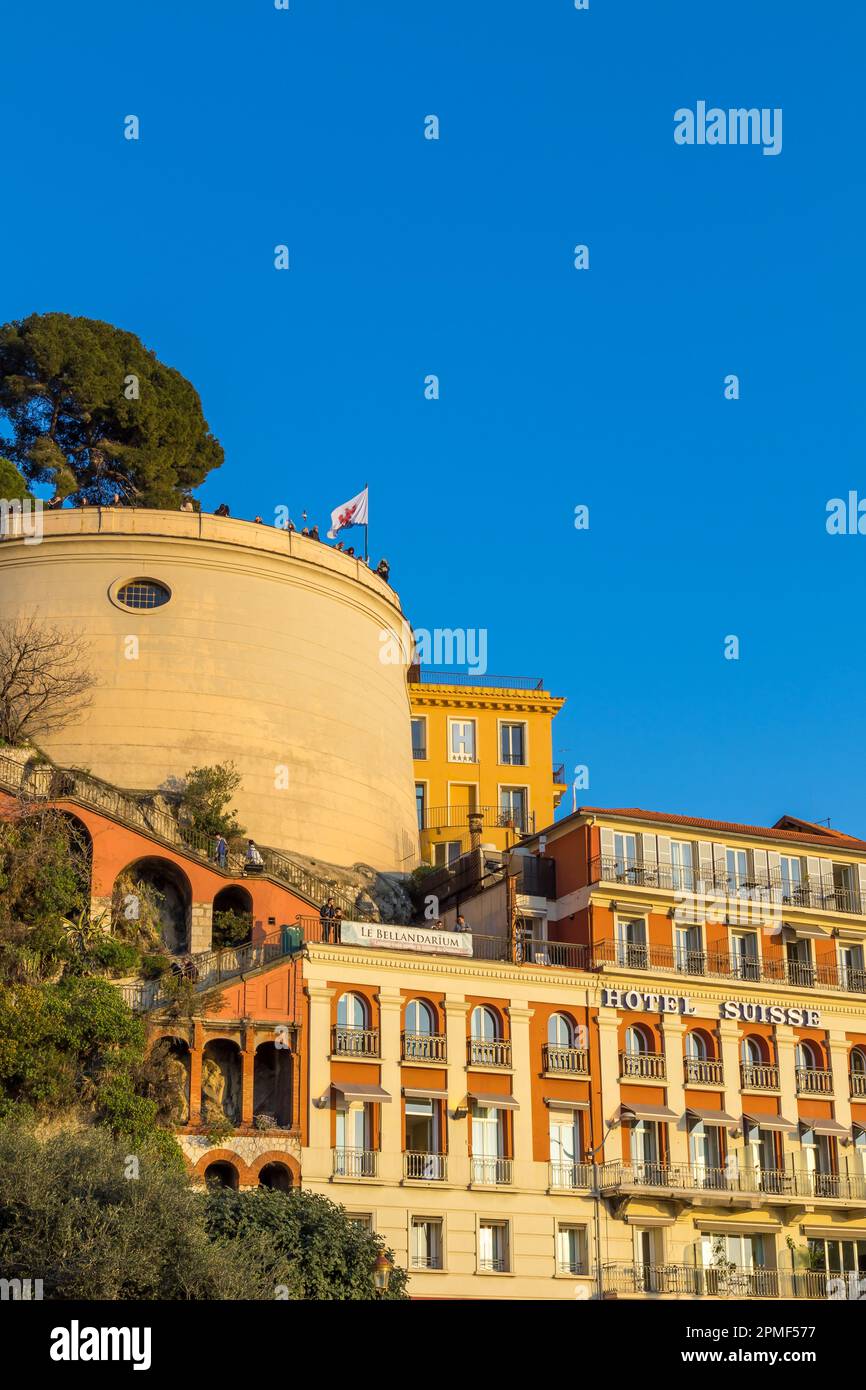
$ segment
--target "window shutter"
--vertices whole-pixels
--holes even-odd
[[[857,868],[859,880],[859,911],[862,912],[866,903],[866,864],[859,864]]]
[[[723,887],[726,882],[727,865],[726,854],[726,846],[722,844],[714,843],[712,845],[714,869],[717,886]]]
[[[609,828],[602,827],[600,833],[601,855],[604,860],[612,860],[614,857],[614,832]]]
[[[670,837],[658,835],[657,840],[657,847],[659,871],[659,886],[668,888],[672,885],[671,864],[671,841]]]
[[[658,877],[658,856],[656,838],[654,834],[642,833],[640,837],[642,848],[642,862],[644,870],[644,883],[649,886],[657,885]],[[866,873],[866,865],[863,872]]]
[[[778,852],[768,851],[768,869],[771,889],[770,900],[777,903],[781,901],[782,892],[781,887],[781,857]]]
[[[826,899],[832,896],[834,888],[833,875],[833,862],[829,860],[821,860],[821,867],[822,890],[825,898]]]
[[[755,882],[760,885],[766,885],[768,878],[768,852],[763,849],[753,849],[752,853],[753,869]]]
[[[698,846],[698,855],[699,877],[705,890],[713,886],[713,847],[711,842],[699,841]]]
[[[820,895],[821,891],[821,876],[820,865],[821,861],[816,857],[807,856],[806,861],[807,875],[809,880],[808,885],[811,894]],[[811,903],[811,896],[809,900]]]

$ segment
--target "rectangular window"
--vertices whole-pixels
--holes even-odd
[[[474,763],[476,759],[476,728],[474,719],[467,720],[449,719],[448,724],[448,760],[454,762]]]
[[[569,1225],[559,1225],[557,1232],[557,1272],[578,1275],[586,1274],[588,1269],[587,1252],[587,1235],[585,1226]]]
[[[637,862],[636,839],[635,834],[614,833],[614,842],[615,876],[617,881],[623,882],[637,882]]]
[[[460,857],[461,847],[460,840],[438,842],[433,846],[434,862],[435,867],[443,867],[450,864]]]
[[[756,932],[741,932],[731,936],[732,973],[734,978],[746,980],[758,980],[760,975],[760,967],[758,953],[758,941]]]
[[[478,1261],[480,1270],[500,1272],[509,1272],[510,1266],[509,1231],[507,1221],[482,1220],[479,1224],[478,1237]]]
[[[418,1269],[432,1269],[439,1270],[443,1268],[443,1223],[442,1218],[413,1217],[411,1223],[411,1267]]]
[[[516,828],[523,830],[527,829],[527,793],[525,788],[511,787],[501,787],[500,792],[500,809],[502,820],[513,821]]]
[[[426,760],[427,756],[426,739],[426,717],[412,718],[411,724],[412,734],[412,751],[414,760]]]
[[[500,762],[504,765],[526,765],[526,752],[525,723],[501,723],[500,728]]]
[[[642,919],[617,919],[617,963],[631,969],[646,969],[648,965],[648,950],[646,940],[646,922]]]
[[[346,1215],[348,1221],[364,1230],[370,1231],[374,1230],[372,1213],[347,1212]]]
[[[797,904],[802,900],[802,883],[801,862],[798,857],[786,856],[782,855],[780,859],[780,872],[782,896],[783,903]]]
[[[864,954],[862,945],[840,945],[839,950],[840,975],[843,988],[860,992],[866,991],[866,969],[864,969]]]
[[[748,854],[746,850],[726,849],[726,861],[728,885],[729,891],[736,891],[739,887],[748,885],[749,881]]]
[[[425,828],[426,796],[426,785],[422,783],[415,783],[416,808],[419,831]]]
[[[684,891],[694,891],[693,854],[693,846],[691,842],[682,842],[671,840],[672,885],[675,890]]]

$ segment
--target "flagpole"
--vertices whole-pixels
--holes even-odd
[[[368,547],[368,523],[365,522],[364,528],[365,532],[365,564],[369,562]],[[367,512],[369,507],[369,497],[367,497]],[[368,483],[365,482],[365,492],[368,488]]]

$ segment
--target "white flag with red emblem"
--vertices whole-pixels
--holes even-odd
[[[366,486],[363,491],[331,512],[331,527],[327,534],[329,539],[334,539],[338,531],[351,526],[368,524],[368,490]]]

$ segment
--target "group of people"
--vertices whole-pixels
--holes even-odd
[[[382,558],[375,567],[374,572],[385,581],[389,582],[390,565],[386,558]],[[299,535],[317,541],[322,541],[317,524],[310,527],[305,524],[301,529]],[[359,558],[353,546],[345,546],[342,541],[337,541],[333,548],[352,558]],[[225,517],[230,517],[231,513],[228,504],[222,502],[214,511],[214,516]],[[192,502],[187,498],[181,506],[182,511],[193,510]],[[291,532],[296,532],[297,528],[289,517],[285,529]],[[262,515],[256,515],[253,520],[255,524],[265,525]],[[304,512],[301,519],[306,523],[308,514]],[[371,567],[372,563],[368,561]]]
[[[342,910],[334,902],[333,897],[329,897],[326,902],[320,909],[320,921],[322,929],[322,939],[324,943],[329,943],[333,940],[336,945],[341,941]]]
[[[245,872],[260,872],[264,865],[264,860],[253,839],[248,839],[247,847],[244,857]],[[220,833],[215,836],[213,852],[213,859],[221,869],[227,869],[228,845],[224,836]]]

